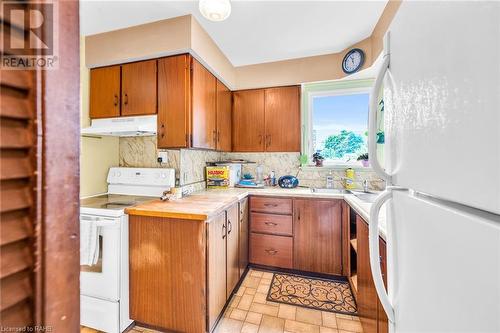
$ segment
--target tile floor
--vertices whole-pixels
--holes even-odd
[[[158,331],[141,327],[140,326],[136,326],[134,327],[128,331],[125,332],[127,333],[160,333],[162,332]],[[81,328],[80,333],[104,333],[104,332],[92,329],[87,327],[81,326]]]
[[[270,287],[272,277],[272,273],[250,269],[241,286],[231,300],[221,320],[216,328],[214,333],[352,333],[362,333],[362,328],[358,317],[310,309],[267,301],[267,293]]]
[[[213,333],[362,333],[362,328],[358,317],[310,309],[267,301],[267,296],[273,273],[251,269],[248,273],[239,289],[232,298],[223,316],[215,329]],[[135,333],[158,333],[155,331],[137,326],[128,332]],[[82,327],[81,333],[101,333],[92,329]]]

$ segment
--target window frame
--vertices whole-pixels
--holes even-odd
[[[307,157],[307,163],[302,167],[318,169],[312,161],[313,148],[312,145],[313,121],[313,100],[315,97],[336,96],[366,93],[370,94],[371,89],[375,79],[360,79],[358,80],[350,80],[330,81],[307,84],[302,84],[302,130],[301,153]],[[371,167],[364,167],[356,163],[325,162],[322,168],[341,169],[350,168],[366,170],[371,170]],[[368,122],[367,129],[368,131]]]

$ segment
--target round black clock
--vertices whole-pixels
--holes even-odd
[[[351,50],[345,55],[345,56],[342,62],[342,68],[344,72],[344,73],[349,74],[356,72],[363,66],[365,58],[365,54],[364,53],[361,49],[356,48]]]

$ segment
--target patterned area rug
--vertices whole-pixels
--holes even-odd
[[[335,312],[352,315],[356,315],[357,311],[356,304],[348,281],[331,280],[284,273],[274,273],[270,289],[267,298],[270,301],[305,307],[323,311]]]

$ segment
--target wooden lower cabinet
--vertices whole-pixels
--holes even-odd
[[[226,214],[224,211],[208,223],[208,263],[207,267],[208,271],[208,318],[209,328],[212,328],[216,321],[226,302],[227,297],[226,290],[226,278],[227,274],[226,263],[227,258],[226,245],[226,238],[227,234],[226,225]]]
[[[292,253],[293,241],[292,237],[280,236],[255,233],[251,233],[250,238],[250,242],[251,246],[250,251],[250,262],[256,264],[291,269],[293,266]]]
[[[290,269],[293,268],[293,243],[292,220],[292,214],[293,198],[284,198],[253,196],[250,199],[250,227],[249,258],[250,263],[267,266],[271,266]]]
[[[342,200],[303,198],[305,199],[256,196],[251,196],[250,201],[250,262],[254,264],[336,275],[342,275]]]
[[[356,222],[357,256],[357,279],[358,283],[357,300],[358,312],[364,333],[384,333],[388,332],[388,321],[382,306],[379,301],[372,276],[370,265],[368,235],[368,224],[357,215]],[[384,275],[384,281],[386,284],[386,248],[384,240],[380,239],[379,242],[381,263],[382,271]]]
[[[329,274],[338,275],[342,275],[342,235],[341,231],[342,225],[341,217],[342,209],[342,200],[297,199],[293,202],[294,209],[293,226],[294,231],[293,244],[293,254],[294,268],[299,270]]]
[[[212,331],[224,307],[240,278],[239,253],[239,203],[235,204],[208,221],[139,216],[131,215],[129,219],[130,277],[130,317],[137,322],[175,332],[198,333]]]
[[[387,248],[386,244],[384,240],[380,239],[379,242],[380,259],[381,263],[381,269],[385,286],[387,287]],[[378,333],[388,333],[389,329],[388,328],[388,319],[387,315],[384,310],[382,304],[378,300]]]
[[[130,215],[129,220],[129,243],[130,253],[129,257],[130,269],[130,317],[137,322],[178,332],[194,332],[198,333],[206,331],[206,294],[207,290],[206,277],[206,227],[212,225],[201,221],[166,218],[136,216]]]
[[[245,198],[239,201],[239,263],[239,276],[241,277],[245,271],[248,265],[249,261],[248,255],[249,247],[249,221],[248,202],[248,198]]]
[[[238,204],[235,204],[226,211],[227,240],[226,243],[227,271],[226,295],[226,299],[228,299],[238,282],[240,277],[239,270],[239,251],[238,247],[239,235],[239,221]]]

